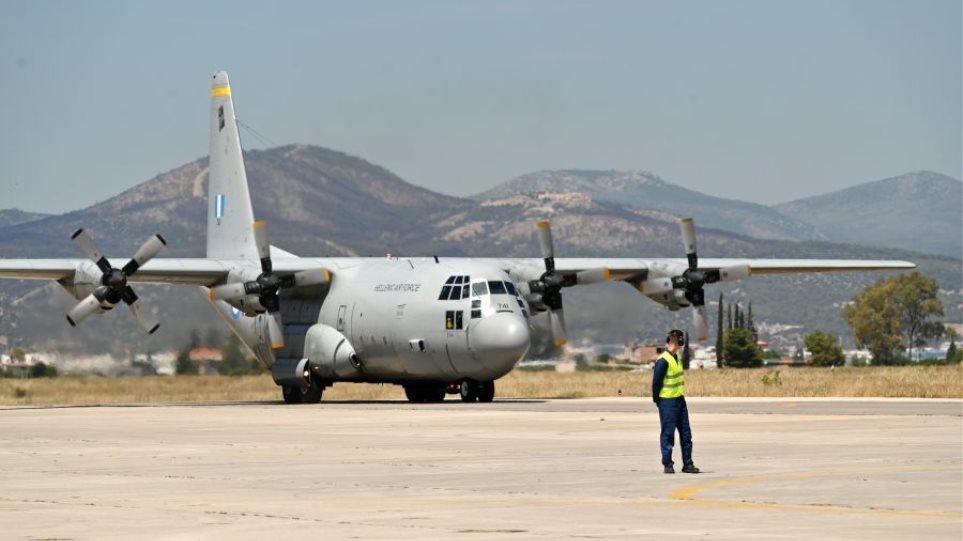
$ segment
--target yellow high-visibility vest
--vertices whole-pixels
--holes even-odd
[[[668,369],[664,378],[662,388],[659,394],[660,398],[675,398],[684,396],[684,371],[681,361],[677,360],[670,352],[665,351],[660,355],[660,359],[664,359],[668,364]]]

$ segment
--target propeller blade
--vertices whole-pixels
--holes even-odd
[[[144,330],[151,334],[157,331],[159,327],[159,323],[142,299],[136,298],[135,295],[133,302],[129,302],[127,303],[131,311]],[[127,300],[125,297],[125,303]]]
[[[89,234],[83,229],[79,229],[72,235],[72,239],[89,259],[97,264],[98,268],[104,273],[109,272],[112,268],[108,260],[96,246]]]
[[[157,233],[146,241],[138,250],[130,261],[122,269],[125,275],[130,276],[137,272],[140,267],[160,253],[166,245],[166,240]]]
[[[537,227],[537,235],[543,258],[548,262],[548,260],[554,260],[554,248],[550,222],[546,220],[538,222]],[[553,272],[554,268],[546,270]]]
[[[681,222],[681,232],[684,246],[688,261],[689,269],[696,269],[698,265],[695,226],[692,218],[683,218]]]
[[[330,282],[331,276],[330,272],[325,269],[308,269],[310,270],[299,271],[293,275],[293,285],[297,287],[304,286],[311,286],[325,284]]]
[[[239,300],[243,298],[247,295],[246,289],[244,283],[231,283],[214,287],[209,290],[209,296],[211,300],[222,300],[230,302]]]
[[[609,281],[611,278],[610,268],[604,267],[602,268],[585,270],[576,273],[576,280],[578,284],[589,284]]]
[[[554,338],[554,342],[556,346],[560,347],[567,344],[567,335],[563,311],[560,307],[559,309],[550,310],[549,313],[550,322]]]
[[[278,311],[267,314],[267,321],[271,346],[272,349],[279,349],[284,347],[283,324],[280,311]]]
[[[107,289],[101,286],[74,306],[65,317],[71,326],[75,327],[99,308],[107,293]]]
[[[705,341],[708,337],[708,325],[705,305],[693,306],[693,333],[696,339],[696,341],[701,342]]]
[[[644,295],[655,295],[667,293],[673,290],[673,286],[671,278],[657,278],[651,279],[642,282],[639,288]]]
[[[734,281],[747,278],[751,275],[751,268],[747,265],[735,265],[731,266],[723,267],[718,270],[719,276],[719,281]]]
[[[267,229],[267,223],[261,219],[253,223],[254,238],[262,268],[262,273],[269,274],[272,270],[270,252],[270,248]]]

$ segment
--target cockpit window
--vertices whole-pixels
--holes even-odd
[[[478,282],[471,285],[471,290],[472,296],[479,297],[489,294],[487,283],[485,282]]]
[[[513,283],[511,282],[506,281],[505,283],[504,281],[507,290],[509,294],[516,296],[518,295],[517,291]]]
[[[447,285],[453,284],[455,280],[455,276],[451,276],[446,280],[445,284],[449,284]]]
[[[507,292],[504,283],[500,281],[489,281],[488,284],[491,295],[502,294],[507,294]]]

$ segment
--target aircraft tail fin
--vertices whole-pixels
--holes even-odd
[[[214,74],[211,95],[211,109],[210,154],[208,188],[207,258],[229,258],[258,259],[258,253],[252,226],[254,218],[228,75],[222,70]]]

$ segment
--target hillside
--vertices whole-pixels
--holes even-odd
[[[683,257],[677,217],[664,212],[647,210],[583,192],[518,194],[473,201],[446,196],[413,186],[383,168],[345,154],[321,148],[296,145],[245,153],[256,215],[271,222],[272,243],[301,255],[413,255],[538,257],[533,225],[540,219],[552,218],[558,256]],[[0,257],[81,257],[68,235],[80,226],[88,227],[108,254],[130,254],[148,235],[158,231],[170,241],[165,256],[200,256],[204,253],[206,160],[197,160],[154,178],[96,206],[39,221],[0,228]],[[137,289],[159,311],[163,330],[153,337],[144,336],[125,309],[85,322],[83,332],[68,328],[62,317],[74,301],[54,283],[38,288],[35,282],[1,281],[0,286],[0,341],[91,351],[155,351],[183,345],[192,330],[224,329],[196,288],[142,286]],[[729,286],[711,287],[706,291],[711,301],[723,290],[727,299],[751,301],[759,322],[775,327],[790,325],[802,326],[766,338],[794,342],[802,330],[818,328],[843,335],[849,333],[839,314],[839,306],[866,285],[884,276],[881,272],[841,275],[793,275],[757,278]],[[789,257],[909,259],[942,282],[949,320],[963,320],[963,263],[958,259],[922,255],[908,251],[812,241],[764,240],[711,227],[694,211],[698,226],[700,253],[706,257]],[[566,291],[566,304],[572,338],[611,342],[658,336],[667,325],[687,326],[691,312],[672,313],[645,299],[625,284],[603,284]]]
[[[787,202],[774,207],[782,213],[813,224],[822,235],[830,240],[876,246],[898,247],[916,251],[937,253],[958,258],[963,257],[963,183],[945,175],[928,171],[918,171],[841,190],[827,194]]]
[[[616,202],[643,209],[652,209],[680,216],[696,216],[702,225],[762,239],[787,240],[819,240],[824,238],[813,226],[800,219],[787,217],[764,205],[714,197],[670,183],[649,172],[638,171],[559,170],[530,173],[509,181],[493,189],[474,196],[476,200],[503,198],[511,195],[562,192],[580,192],[589,194],[598,200]]]
[[[15,208],[10,209],[0,209],[0,227],[3,227],[25,223],[39,220],[49,215],[46,214],[26,211]]]

